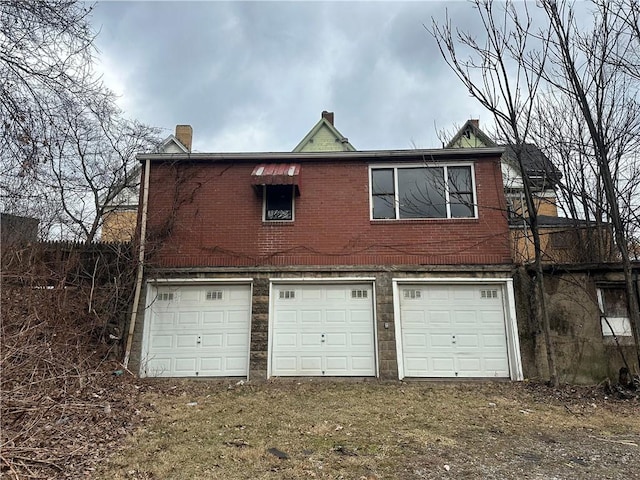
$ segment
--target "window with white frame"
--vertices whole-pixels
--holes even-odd
[[[472,218],[476,217],[473,170],[471,165],[441,165],[433,166],[384,167],[371,169],[371,203],[373,219],[412,219],[435,218]]]
[[[608,337],[612,336],[623,337],[631,337],[632,333],[630,319],[628,313],[626,290],[621,286],[609,286],[605,287],[601,287],[597,289],[598,302],[601,314],[601,324],[603,336]]]
[[[293,221],[294,217],[294,185],[264,185],[264,221]]]

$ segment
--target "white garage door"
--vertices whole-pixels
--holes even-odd
[[[146,316],[141,375],[148,376],[181,377],[206,376],[247,376],[250,332],[251,290],[249,285],[199,285],[195,286],[164,286],[153,288]]]
[[[322,284],[273,285],[271,340],[271,376],[375,376],[376,372],[373,309],[373,290],[371,284],[330,285]]]
[[[417,285],[400,284],[398,288],[400,307],[400,330],[398,350],[401,354],[401,371],[407,377],[510,377],[502,286],[492,285]]]

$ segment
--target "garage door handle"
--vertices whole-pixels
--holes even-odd
[[[325,334],[321,334],[321,343],[324,343],[325,341]]]

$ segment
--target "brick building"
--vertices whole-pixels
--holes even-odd
[[[131,363],[144,376],[237,376],[255,379],[285,376],[346,376],[392,378],[523,378],[511,275],[512,265],[500,163],[502,148],[370,151],[356,151],[333,125],[333,115],[325,111],[320,122],[292,153],[168,153],[139,155],[143,165],[141,222],[146,258],[140,301],[133,317]],[[317,144],[338,146],[332,151],[313,151],[312,144]]]

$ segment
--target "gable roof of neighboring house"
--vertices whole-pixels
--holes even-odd
[[[158,151],[166,153],[188,153],[189,151],[178,139],[175,135],[171,134],[163,141],[159,147]]]
[[[117,208],[120,206],[129,207],[137,205],[137,194],[140,182],[141,163],[132,168],[122,180],[100,198],[100,204],[108,208]],[[157,148],[156,153],[179,154],[188,154],[191,148],[192,134],[192,127],[189,125],[177,125],[175,133],[168,136]]]
[[[561,173],[543,152],[534,144],[526,143],[522,145],[522,164],[533,183],[534,187],[541,188],[552,187],[558,182],[561,177]],[[479,120],[475,119],[470,119],[465,123],[449,142],[445,148],[495,147],[499,145],[479,128]],[[505,152],[503,159],[515,168],[519,168],[517,158],[516,152],[513,145],[505,145]]]
[[[357,151],[349,142],[348,139],[341,134],[334,126],[334,112],[323,111],[319,121],[300,142],[293,150],[293,152],[311,152],[334,151]]]

